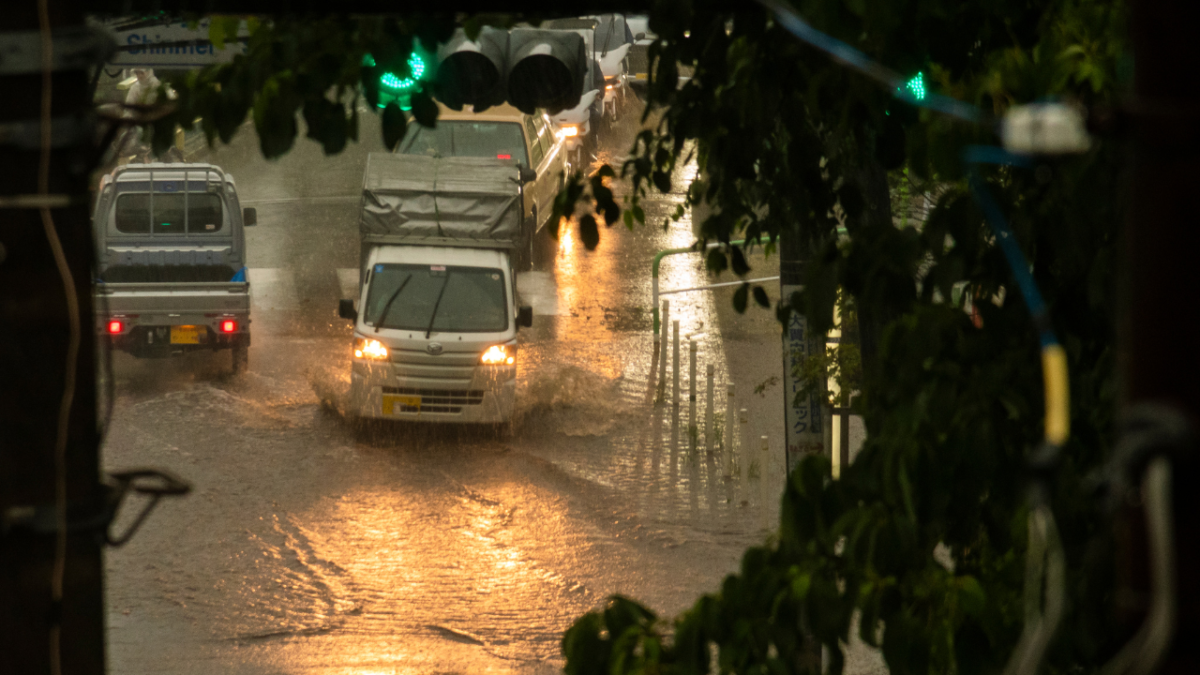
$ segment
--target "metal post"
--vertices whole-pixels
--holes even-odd
[[[771,479],[772,473],[769,468],[774,464],[770,460],[770,448],[768,436],[762,435],[760,439],[760,456],[759,460],[760,472],[759,484],[760,492],[760,516],[762,523],[762,529],[767,530],[771,529],[770,525],[769,512],[773,482]]]
[[[672,340],[673,344],[672,373],[672,451],[678,448],[678,442],[680,407],[680,328],[678,320],[672,320]]]
[[[689,336],[689,417],[688,434],[689,450],[693,452],[697,449],[698,426],[696,417],[697,411],[696,385],[698,344]]]
[[[850,451],[849,428],[851,409],[848,407],[842,409],[839,422],[839,440],[840,446],[839,457],[840,471],[844,472],[850,464]]]
[[[744,465],[748,475],[749,468],[752,458],[749,431],[748,409],[742,408],[739,414],[739,436],[737,452],[739,453],[739,469]]]
[[[841,471],[842,467],[840,449],[840,434],[833,433],[830,449],[831,467],[831,476],[835,479],[839,479],[841,475]],[[831,410],[832,418],[832,425],[840,427],[840,422],[841,416],[839,412],[840,409],[835,407]]]
[[[714,377],[715,369],[713,364],[709,363],[706,367],[706,401],[705,424],[705,449],[707,454],[711,455],[713,450],[714,392]]]
[[[733,457],[735,443],[734,437],[735,401],[735,387],[734,383],[728,383],[726,390],[725,427],[722,443],[722,449],[724,457],[724,477],[729,479],[732,475]]]
[[[656,330],[656,336],[658,336],[660,341],[660,374],[658,388],[658,399],[661,403],[664,399],[666,383],[666,375],[667,371],[666,367],[668,354],[668,339],[664,331],[660,335]],[[669,312],[670,304],[669,300],[662,301],[662,319],[665,324],[669,319]]]

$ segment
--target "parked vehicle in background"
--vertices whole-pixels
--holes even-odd
[[[634,37],[634,43],[630,48],[626,58],[628,81],[629,86],[636,88],[643,87],[647,84],[650,66],[648,52],[648,47],[658,37],[650,30],[648,15],[626,15],[626,23]]]
[[[250,342],[250,288],[247,273],[244,227],[256,224],[256,209],[240,207],[233,178],[213,164],[154,163],[122,165],[101,179],[92,223],[96,244],[95,329],[112,347],[141,358],[166,357],[201,350],[231,350],[234,373],[247,368]]]
[[[623,14],[605,14],[597,17],[595,51],[605,78],[605,90],[604,103],[609,121],[614,122],[618,119],[620,108],[624,106],[628,92],[629,67],[627,56],[636,39]]]
[[[534,177],[531,169],[506,159],[371,153],[364,174],[359,222],[361,241],[359,299],[339,302],[339,315],[355,322],[349,403],[351,416],[417,421],[505,424],[512,420],[516,396],[517,330],[532,323],[532,309],[518,306],[513,254],[523,247],[522,184]]]
[[[531,265],[534,237],[547,223],[553,211],[553,202],[565,180],[568,162],[563,140],[556,133],[553,124],[545,114],[528,115],[507,104],[491,107],[478,114],[467,108],[455,111],[439,103],[439,116],[436,128],[431,129],[412,123],[395,150],[396,154],[444,158],[467,157],[507,160],[533,170],[534,174],[520,187],[523,204],[523,226],[530,234],[519,253],[519,264],[525,267]]]

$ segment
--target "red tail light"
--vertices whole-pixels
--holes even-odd
[[[113,320],[108,322],[107,329],[110,334],[117,334],[121,333],[124,327],[122,322],[117,320]]]
[[[237,322],[233,320],[225,320],[221,322],[221,331],[225,333],[234,333],[237,329]]]
[[[511,154],[497,154],[497,159],[502,159],[506,160],[511,159]]]

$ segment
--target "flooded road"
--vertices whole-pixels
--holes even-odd
[[[191,496],[162,503],[130,543],[106,556],[110,670],[121,673],[550,673],[561,669],[560,634],[580,615],[616,592],[637,598],[667,617],[685,608],[736,568],[745,547],[762,541],[777,515],[780,473],[763,470],[774,456],[782,468],[781,358],[773,312],[754,309],[739,318],[728,306],[733,289],[671,295],[672,315],[698,344],[699,411],[705,410],[704,365],[716,368],[716,411],[725,412],[724,382],[737,382],[737,407],[750,409],[749,437],[767,436],[773,454],[740,457],[733,478],[725,479],[720,456],[689,450],[685,433],[672,447],[668,405],[655,404],[656,349],[651,329],[650,263],[655,251],[693,243],[689,219],[662,230],[658,225],[681,202],[689,167],[677,175],[676,194],[655,196],[644,204],[650,226],[630,231],[621,226],[604,229],[598,249],[586,252],[575,230],[541,239],[535,269],[518,276],[518,292],[536,310],[533,327],[520,332],[517,424],[512,438],[500,438],[490,429],[396,425],[351,426],[338,409],[349,374],[351,325],[335,316],[337,300],[354,292],[358,260],[356,209],[366,153],[382,150],[375,116],[366,115],[359,144],[330,159],[305,138],[279,162],[264,161],[249,126],[228,146],[195,158],[215,162],[235,177],[244,206],[257,207],[259,225],[246,231],[254,313],[248,373],[231,376],[228,352],[157,361],[113,355],[114,411],[102,458],[107,470],[151,465],[172,470],[194,484]],[[663,260],[664,289],[710,284],[697,255],[680,255]],[[628,125],[601,137],[601,157],[621,158],[632,139],[639,110],[629,110]],[[758,257],[753,277],[776,274],[777,262]]]

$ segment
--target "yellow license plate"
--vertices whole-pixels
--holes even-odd
[[[191,325],[171,326],[170,344],[199,344],[201,332],[203,329],[199,326]]]
[[[384,415],[391,415],[402,411],[403,408],[414,408],[419,411],[421,404],[421,396],[388,395],[384,395],[383,400],[382,407]]]

